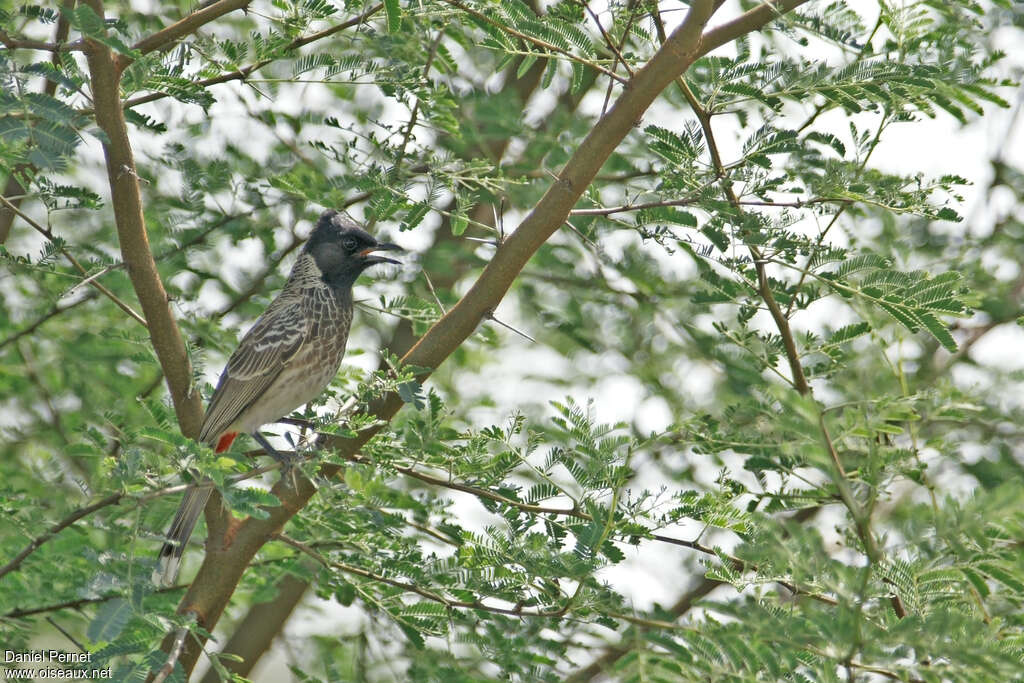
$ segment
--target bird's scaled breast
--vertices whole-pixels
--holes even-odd
[[[352,311],[334,310],[334,315],[315,317],[308,336],[297,352],[286,363],[277,377],[258,402],[254,403],[241,417],[237,425],[240,431],[252,431],[263,425],[277,420],[318,397],[335,377],[345,352]]]

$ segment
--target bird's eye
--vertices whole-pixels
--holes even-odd
[[[357,245],[356,241],[352,238],[348,238],[342,241],[342,245],[346,251],[352,252],[356,249]]]

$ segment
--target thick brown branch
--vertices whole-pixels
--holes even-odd
[[[271,647],[274,638],[302,599],[309,587],[308,582],[288,573],[277,583],[277,596],[271,601],[254,605],[242,620],[235,626],[233,635],[224,646],[221,653],[240,657],[241,661],[230,659],[222,661],[222,665],[230,672],[247,678],[261,656]],[[212,666],[203,678],[201,683],[220,683],[221,679],[217,671]]]
[[[136,43],[132,48],[144,55],[171,45],[186,36],[193,33],[206,24],[224,15],[239,9],[246,8],[252,0],[219,0],[200,9],[193,13]],[[134,60],[126,56],[122,55],[117,58],[118,67],[122,70]]]
[[[197,436],[203,411],[199,393],[192,388],[192,369],[183,339],[169,307],[169,301],[154,260],[146,229],[138,177],[119,96],[119,73],[111,48],[96,41],[89,41],[88,62],[97,122],[108,138],[103,145],[117,231],[123,260],[143,310],[154,349],[166,379],[181,431],[185,436]],[[89,4],[99,16],[103,17],[103,8],[99,0],[90,0]]]
[[[741,36],[760,29],[773,20],[807,2],[809,0],[771,0],[755,7],[735,19],[707,31],[702,38],[702,46],[704,54],[733,41]]]

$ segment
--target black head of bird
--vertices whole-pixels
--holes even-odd
[[[386,263],[400,264],[399,261],[373,254],[379,251],[401,251],[400,247],[391,243],[382,243],[361,228],[353,218],[343,211],[328,210],[321,215],[314,230],[305,246],[305,251],[312,256],[326,283],[339,288],[351,287],[360,274],[367,268],[375,264]]]

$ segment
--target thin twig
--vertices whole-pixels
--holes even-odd
[[[793,292],[785,313],[788,318],[798,300],[800,292],[810,272],[815,257],[829,232],[838,222],[840,218],[854,202],[850,201],[842,204],[825,227],[818,235],[810,254],[797,282],[793,288]],[[859,164],[859,171],[863,171],[867,163],[880,141],[881,135],[888,123],[888,114],[886,114],[880,123],[866,154]]]
[[[51,231],[21,211],[19,207],[11,203],[7,198],[0,195],[0,202],[10,211],[21,218],[31,227],[44,236],[53,244],[57,244],[57,238]],[[131,317],[145,327],[147,326],[146,320],[138,313],[106,287],[95,281],[90,280],[88,284],[109,298],[120,308]],[[60,246],[58,251],[83,275],[88,275],[88,271],[64,246]]]
[[[628,83],[627,79],[596,63],[578,56],[567,50],[543,40],[516,30],[511,27],[496,20],[489,15],[471,8],[457,0],[441,0],[445,3],[457,8],[475,18],[499,29],[505,33],[517,37],[542,49],[562,55],[572,61],[582,64],[599,72],[623,84]]]
[[[421,98],[414,94],[415,102],[411,111],[410,117],[403,134],[402,142],[399,148],[399,152],[393,167],[396,173],[399,169],[406,155],[408,146],[417,122],[419,114],[421,102]],[[428,80],[430,70],[436,57],[441,41],[444,36],[444,30],[438,30],[437,34],[431,42],[424,65],[422,75],[424,82]]]
[[[289,255],[302,246],[303,240],[293,233],[291,242],[265,263],[263,269],[251,280],[243,291],[223,308],[214,314],[219,318],[232,312],[247,302],[254,296],[261,292],[267,278],[276,271],[281,262]]]
[[[118,493],[106,497],[93,504],[78,509],[51,527],[46,532],[35,538],[9,562],[0,568],[0,578],[13,571],[19,567],[25,559],[41,546],[54,537],[61,531],[83,518],[100,509],[119,503],[124,494]]]
[[[12,38],[6,31],[0,30],[0,44],[4,45],[7,49],[26,49],[46,51],[53,53],[79,51],[85,51],[85,43],[82,39],[70,43],[50,42],[28,39],[24,39]]]
[[[425,279],[429,289],[443,315],[447,313],[447,312],[437,293],[429,275],[425,269],[421,271]]]
[[[586,11],[591,17],[597,26],[606,44],[613,52],[615,57],[612,67],[613,71],[620,62],[628,73],[630,78],[634,77],[634,72],[622,54],[620,49],[611,38],[604,28],[598,15],[593,11],[588,2],[583,1],[583,6]],[[628,35],[628,30],[623,35]]]
[[[49,311],[38,318],[33,322],[4,340],[0,341],[0,349],[10,344],[17,342],[20,338],[34,333],[37,329],[50,320],[82,304],[96,299],[98,295],[94,292],[90,292],[78,299],[63,305],[56,303]]]
[[[281,56],[285,56],[289,52],[314,42],[333,35],[348,28],[362,24],[369,18],[383,9],[383,3],[379,3],[354,18],[308,36],[297,38],[282,49]],[[277,58],[269,58],[254,63],[234,71],[194,82],[193,85],[203,88],[237,80],[245,80],[253,73],[274,62]],[[171,96],[169,92],[155,92],[129,99],[123,103],[124,108],[129,109],[139,105],[159,100]],[[91,113],[92,109],[82,109],[79,113]]]
[[[159,672],[153,679],[153,683],[164,683],[173,671],[175,665],[183,650],[185,639],[189,629],[183,625],[176,630],[172,648],[165,663]]]
[[[689,197],[673,200],[669,200],[623,205],[614,207],[579,209],[574,209],[570,215],[581,215],[604,216],[653,208],[683,206],[693,205],[702,198],[698,195],[690,195]],[[778,201],[737,200],[739,206],[753,206],[787,208],[803,208],[811,205],[831,203],[848,204],[853,203],[852,199],[837,197],[817,197],[806,200]]]
[[[52,395],[42,378],[36,370],[36,361],[29,344],[19,344],[17,348],[22,358],[26,376],[35,386],[39,396],[46,407],[51,427],[65,445],[71,444],[67,432],[64,428],[60,412],[55,405]]]
[[[782,311],[774,297],[766,270],[767,262],[759,248],[751,243],[747,247],[754,264],[758,282],[758,292],[767,307],[780,335],[793,378],[793,386],[800,395],[813,399],[811,388],[807,381],[787,315]],[[818,424],[823,443],[835,470],[832,479],[842,500],[853,520],[855,527],[870,561],[876,561],[882,557],[870,528],[870,512],[866,512],[853,496],[844,468],[834,446],[820,405],[815,401],[818,417]],[[723,166],[711,125],[710,116],[697,99],[683,79],[679,78],[677,83],[697,117],[705,137],[712,162],[721,178],[723,191],[737,215],[742,215],[742,207]]]
[[[88,650],[65,629],[56,622],[57,621],[50,616],[46,616],[46,621],[69,640],[72,643],[82,652],[86,652]]]
[[[0,619],[16,619],[66,609],[79,609],[85,606],[125,597],[118,593],[98,597],[84,598],[32,608],[17,608],[6,613],[0,615]],[[185,583],[158,588],[152,592],[158,594],[184,589],[189,585]]]
[[[565,605],[555,610],[526,610],[518,605],[513,608],[505,608],[484,603],[478,600],[469,601],[452,599],[434,591],[420,587],[411,583],[393,579],[350,564],[330,560],[314,550],[308,545],[281,533],[276,533],[275,538],[309,556],[324,566],[395,587],[441,604],[450,609],[460,608],[481,610],[493,613],[521,617],[534,617],[551,618],[564,616],[572,605],[570,600]]]
[[[26,558],[64,529],[85,517],[103,508],[120,504],[125,501],[130,501],[138,505],[163,497],[177,494],[209,484],[201,481],[188,484],[180,484],[140,494],[133,495],[122,493],[112,494],[90,505],[76,509],[54,525],[46,532],[35,538],[14,558],[0,569],[0,578],[18,568]],[[227,478],[226,483],[231,484],[253,478],[281,468],[281,464],[276,462],[254,469]],[[254,454],[259,455],[263,451],[258,451]]]

